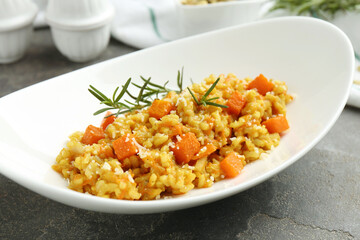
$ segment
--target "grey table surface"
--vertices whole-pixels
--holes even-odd
[[[41,196],[0,175],[0,239],[170,239],[360,239],[360,109],[346,107],[332,129],[312,150],[290,167],[264,183],[231,197],[209,204],[184,210],[150,215],[123,215],[107,214],[83,210],[63,205]],[[0,65],[0,97],[25,87],[94,63],[132,52],[137,50],[113,40],[103,55],[95,61],[83,64],[70,62],[56,50],[48,29],[35,30],[34,37],[26,56],[18,62],[10,65]]]

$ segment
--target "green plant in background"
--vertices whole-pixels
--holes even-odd
[[[354,11],[359,11],[360,15],[360,0],[275,0],[275,4],[271,10],[281,9],[285,9],[296,15],[303,15],[308,14],[314,17],[325,19],[334,17],[335,13],[339,12]]]

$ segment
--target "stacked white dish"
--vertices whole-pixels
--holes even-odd
[[[110,26],[115,12],[113,7],[108,0],[49,0],[49,1],[46,13],[46,19],[51,28],[52,35],[56,46],[61,53],[72,61],[79,62],[83,62],[91,60],[99,56],[104,51],[108,44],[110,37]]]
[[[36,16],[37,11],[37,7],[32,1],[28,0],[0,0],[0,63],[11,63],[16,61],[20,59],[24,54],[30,42],[33,30],[33,26],[32,24]]]

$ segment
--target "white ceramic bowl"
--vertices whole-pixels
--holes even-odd
[[[79,62],[83,62],[91,60],[99,56],[107,46],[110,38],[110,26],[115,12],[113,7],[108,0],[79,0],[75,1],[69,0],[64,0],[60,1],[56,0],[49,0],[49,2],[46,13],[46,19],[51,28],[52,35],[56,46],[61,53],[72,61]]]
[[[92,29],[80,30],[73,30],[65,29],[54,27],[51,28],[53,39],[58,50],[65,56],[72,61],[77,62],[85,62],[94,59],[100,55],[106,48],[109,42],[110,36],[110,21],[106,24]]]
[[[33,31],[33,27],[31,23],[16,29],[5,31],[0,31],[0,63],[4,64],[8,63],[12,63],[22,58],[24,55],[30,43],[32,37]]]
[[[64,27],[74,29],[82,29],[98,27],[98,26],[103,25],[111,20],[114,13],[114,8],[111,3],[107,0],[49,0],[46,12],[46,18],[52,27],[53,26]]]
[[[295,17],[284,17],[221,30],[176,41],[150,48],[120,57],[51,79],[11,94],[0,99],[0,173],[36,192],[57,201],[76,207],[105,212],[139,214],[160,212],[187,208],[215,201],[240,192],[260,183],[273,176],[292,164],[310,150],[331,128],[342,111],[349,93],[352,80],[354,63],[353,49],[349,40],[341,30],[327,22],[311,18]],[[152,80],[161,84],[166,80],[171,80],[173,87],[176,86],[176,71],[183,66],[185,67],[184,84],[190,84],[190,77],[197,82],[211,74],[234,73],[240,78],[256,76],[260,73],[286,82],[290,92],[296,96],[293,102],[289,104],[287,116],[290,123],[290,131],[282,137],[280,144],[266,159],[256,161],[246,166],[238,177],[217,182],[210,188],[196,189],[175,198],[150,201],[134,201],[107,199],[79,193],[68,189],[66,181],[51,168],[59,151],[63,148],[68,136],[75,131],[85,129],[88,124],[99,125],[102,116],[93,117],[92,113],[100,108],[99,103],[87,90],[89,83],[107,93],[112,93],[115,88],[122,85],[130,77],[137,79],[139,75],[152,76]],[[25,121],[23,116],[33,116]]]
[[[35,4],[29,0],[0,0],[0,63],[11,63],[16,61],[20,59],[24,54],[30,43],[31,38],[33,30],[32,24],[35,18],[37,12],[37,8]]]
[[[214,30],[236,25],[252,22],[259,19],[262,14],[262,6],[269,0],[240,0],[216,3],[204,5],[185,5],[181,4],[181,0],[174,0],[176,4],[177,12],[179,20],[179,26],[181,37],[185,37]]]

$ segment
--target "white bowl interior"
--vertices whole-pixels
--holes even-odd
[[[240,192],[269,178],[294,162],[312,148],[326,133],[334,123],[344,107],[350,88],[354,62],[353,51],[348,38],[338,29],[329,23],[311,18],[291,17],[269,20],[232,28],[177,41],[140,51],[67,74],[16,92],[0,99],[0,129],[0,172],[6,176],[32,190],[57,201],[70,205],[92,210],[117,213],[151,213],[179,209],[207,203]],[[67,189],[65,181],[50,168],[71,132],[85,129],[88,124],[100,124],[101,116],[93,117],[92,113],[99,109],[98,101],[91,96],[87,90],[89,83],[110,94],[119,85],[123,84],[130,76],[137,80],[139,75],[152,76],[153,80],[163,84],[168,79],[175,85],[177,71],[184,65],[186,81],[192,78],[196,83],[211,74],[234,73],[240,78],[253,77],[261,73],[268,77],[285,81],[289,88],[289,92],[295,94],[295,99],[288,107],[288,117],[291,127],[290,131],[282,137],[281,143],[266,159],[257,161],[246,166],[242,174],[235,178],[219,182],[210,188],[193,190],[187,194],[173,199],[139,202],[105,199],[82,194]]]

